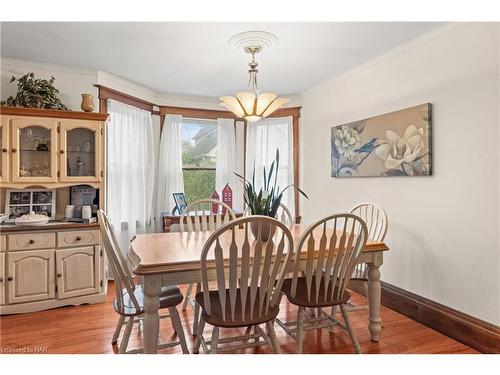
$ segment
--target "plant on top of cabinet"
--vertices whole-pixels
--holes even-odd
[[[39,79],[35,78],[34,73],[30,72],[18,79],[18,93],[14,96],[9,96],[6,101],[1,101],[1,105],[48,109],[67,110],[69,109],[62,103],[58,97],[59,91],[53,85],[55,78],[51,76],[51,80]],[[16,79],[13,75],[10,82],[14,82]]]

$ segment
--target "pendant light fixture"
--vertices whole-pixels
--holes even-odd
[[[239,117],[243,118],[249,122],[256,122],[266,117],[285,104],[290,100],[287,98],[278,98],[276,93],[260,93],[257,86],[257,82],[258,64],[255,59],[255,55],[260,52],[265,44],[262,43],[262,35],[266,35],[266,41],[272,40],[268,35],[272,36],[276,41],[277,39],[273,34],[262,32],[245,32],[237,35],[230,39],[230,44],[234,43],[238,46],[242,45],[237,41],[241,41],[245,43],[244,52],[251,54],[251,60],[249,64],[250,69],[248,70],[249,74],[248,91],[237,92],[235,96],[226,96],[220,97],[221,102],[220,105],[226,108]],[[252,37],[248,36],[252,33],[259,33],[260,38]]]

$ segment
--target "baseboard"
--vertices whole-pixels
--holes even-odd
[[[381,301],[383,305],[408,317],[443,334],[475,349],[483,353],[500,353],[500,327],[438,303],[405,290],[385,282],[381,282]],[[361,294],[365,294],[363,287],[357,283],[352,283],[349,288]]]

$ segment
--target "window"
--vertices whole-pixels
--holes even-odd
[[[216,121],[193,119],[183,119],[182,128],[182,158],[184,185],[185,196],[188,203],[201,199],[211,198],[215,190],[216,170],[217,136],[217,126]]]

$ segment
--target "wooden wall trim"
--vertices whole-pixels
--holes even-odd
[[[160,115],[163,116],[168,114],[175,115],[182,115],[183,117],[194,118],[210,119],[225,118],[237,119],[237,117],[232,113],[228,111],[193,108],[182,107],[166,106],[160,106]]]
[[[159,112],[154,110],[155,104],[150,102],[121,92],[102,85],[97,84],[93,86],[98,88],[99,92],[98,96],[100,101],[100,112],[107,111],[107,107],[106,102],[107,99],[113,99],[121,102],[125,104],[131,105],[136,107],[150,112],[153,114],[159,115]]]
[[[177,115],[182,115],[183,117],[196,118],[210,119],[225,118],[237,119],[243,121],[243,120],[235,115],[231,112],[222,110],[217,110],[181,107],[169,106],[160,106],[160,115],[172,114]],[[301,107],[292,107],[290,108],[285,108],[279,109],[272,113],[269,117],[284,117],[291,116],[295,118],[300,118],[300,111]]]
[[[269,116],[267,117],[285,117],[290,116],[296,118],[300,118],[300,113],[301,107],[292,107],[288,108],[283,108],[279,109],[274,112]]]
[[[473,348],[483,353],[500,353],[500,327],[423,297],[400,288],[385,282],[381,282],[382,296],[381,301],[383,305],[443,334],[449,337]],[[358,283],[354,282],[348,287],[361,294],[364,294],[364,290]],[[485,296],[485,298],[494,298],[494,296]]]
[[[294,174],[294,184],[296,188],[294,190],[295,214],[295,222],[299,224],[301,220],[300,211],[300,197],[299,192],[297,189],[300,185],[299,160],[300,151],[299,148],[300,147],[299,140],[299,117],[293,117],[293,152]]]

